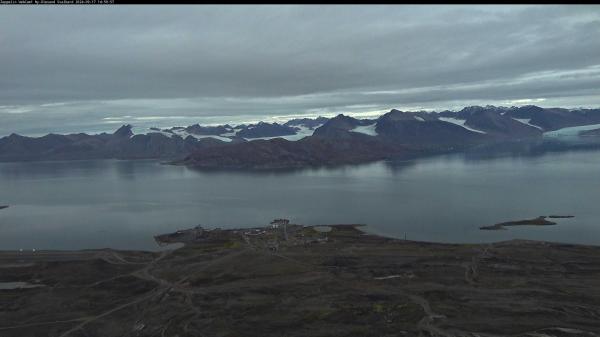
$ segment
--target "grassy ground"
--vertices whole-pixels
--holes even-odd
[[[175,251],[156,253],[103,250],[75,252],[0,252],[0,282],[19,281],[43,285],[39,288],[0,290],[0,336],[104,336],[361,336],[597,336],[600,332],[600,247],[518,241],[481,245],[453,245],[396,240],[365,234],[352,227],[335,227],[328,234],[328,242],[281,248],[275,252],[249,245],[242,240],[188,245]]]

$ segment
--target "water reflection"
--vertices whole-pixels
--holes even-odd
[[[413,160],[390,161],[351,166],[268,172],[200,171],[181,166],[163,165],[155,161],[118,161],[114,160],[0,164],[0,204],[10,204],[11,208],[0,210],[0,249],[71,249],[88,248],[157,249],[153,235],[201,224],[226,228],[264,225],[274,218],[288,218],[303,224],[364,223],[378,233],[417,240],[455,242],[484,242],[520,238],[600,244],[600,227],[596,226],[600,213],[595,201],[600,200],[600,150],[556,146],[545,140],[541,142],[494,145],[487,149],[478,148],[456,154],[449,154]],[[524,219],[552,214],[574,214],[576,218],[562,221],[551,228],[512,228],[506,231],[479,231],[480,226],[504,221]]]

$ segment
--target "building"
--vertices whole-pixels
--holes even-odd
[[[289,224],[290,221],[287,219],[275,219],[269,224],[273,225],[277,225],[278,227],[282,225],[286,225]]]

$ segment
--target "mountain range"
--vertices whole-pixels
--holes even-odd
[[[544,132],[575,126],[600,124],[600,109],[580,109],[546,108],[531,105],[518,107],[474,106],[466,107],[459,111],[425,112],[405,112],[394,109],[374,119],[359,119],[341,114],[330,119],[326,117],[294,119],[282,124],[261,122],[255,124],[204,126],[196,124],[185,127],[174,127],[166,129],[152,128],[145,134],[133,134],[131,125],[124,125],[112,134],[106,133],[91,135],[83,133],[62,135],[50,134],[40,137],[28,137],[15,134],[0,138],[0,161],[72,160],[77,159],[140,159],[153,158],[201,168],[279,168],[347,164],[450,151],[481,144],[541,138]],[[592,136],[598,133],[587,133]]]

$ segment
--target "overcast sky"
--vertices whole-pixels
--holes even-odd
[[[5,6],[0,11],[0,136],[15,132],[26,134],[54,132],[111,130],[128,121],[140,127],[184,125],[197,122],[208,123],[286,120],[289,116],[349,114],[371,116],[392,109],[454,109],[473,104],[562,106],[569,107],[600,107],[600,6],[486,6],[59,6]]]

